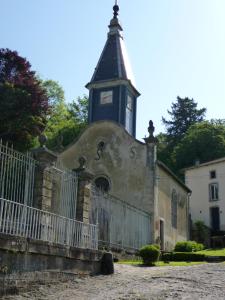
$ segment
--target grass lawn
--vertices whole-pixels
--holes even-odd
[[[196,253],[203,254],[210,256],[225,256],[225,248],[221,248],[223,249],[208,249],[196,252]]]
[[[208,263],[206,262],[172,262],[166,263],[162,261],[160,261],[158,262],[154,265],[159,267],[168,266],[188,266],[201,264]],[[204,254],[208,256],[225,256],[225,248],[221,248],[219,249],[208,249],[196,252],[194,253],[203,254]],[[142,266],[142,261],[140,260],[123,260],[125,261],[120,261],[117,263],[122,264],[135,265]]]
[[[155,264],[156,267],[171,266],[190,266],[194,265],[203,264],[207,262],[173,262],[165,263],[162,261],[160,261]],[[130,261],[119,261],[118,264],[120,264],[135,265],[142,266],[142,262],[139,260],[132,260]]]

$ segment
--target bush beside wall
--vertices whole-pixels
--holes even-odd
[[[200,251],[204,249],[204,245],[200,243],[198,243],[194,241],[179,241],[181,242],[177,242],[174,249],[175,252],[193,252]]]
[[[160,251],[159,248],[154,245],[147,245],[143,247],[139,250],[138,256],[139,255],[142,259],[144,264],[149,265],[154,265],[155,262],[158,261],[160,255]]]
[[[206,260],[206,256],[204,254],[200,254],[191,252],[171,252],[167,253],[163,253],[161,257],[161,260],[164,261],[189,261],[187,262],[196,261],[204,261]]]

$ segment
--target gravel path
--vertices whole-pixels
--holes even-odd
[[[40,300],[71,300],[75,299],[82,300],[100,300],[105,299],[128,300],[126,299],[136,300],[159,299],[157,300],[168,299],[190,299],[194,300],[205,299],[215,299],[213,300],[225,299],[225,264],[221,263],[211,264],[198,265],[187,267],[141,267],[115,264],[115,275],[77,278],[75,280],[64,283],[50,284],[39,286],[34,290],[17,296],[8,296],[2,299],[19,300],[31,299]]]

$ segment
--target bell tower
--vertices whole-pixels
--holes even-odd
[[[116,1],[113,7],[113,17],[110,22],[107,40],[91,80],[86,86],[89,90],[89,123],[101,120],[111,120],[116,122],[125,127],[129,134],[135,137],[136,133],[136,115],[137,99],[140,94],[136,88],[132,71],[127,54],[122,33],[123,30],[119,22],[118,17],[119,7]]]

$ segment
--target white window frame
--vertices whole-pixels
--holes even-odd
[[[212,201],[218,201],[219,199],[219,188],[218,183],[210,183],[209,186],[209,200]]]
[[[216,171],[217,170],[211,170],[209,175],[210,177],[210,179],[216,179],[217,176]],[[214,171],[215,177],[212,176],[212,174]]]
[[[108,105],[113,103],[113,90],[108,90],[106,91],[101,91],[100,94],[100,105]]]
[[[125,127],[127,131],[131,134],[132,134],[133,126],[133,107],[134,103],[132,102],[134,102],[133,97],[131,97],[128,93],[127,97],[126,108],[126,114],[125,119],[126,117],[126,122]]]

